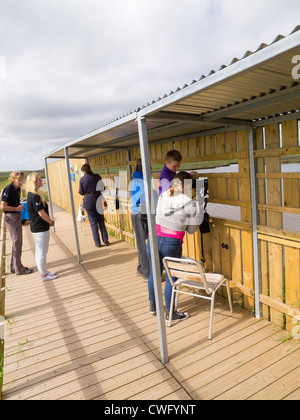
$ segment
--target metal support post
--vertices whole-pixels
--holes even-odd
[[[48,169],[48,165],[47,158],[45,158],[45,171],[47,184],[48,190],[49,205],[50,211],[50,215],[52,220],[54,220],[54,215],[52,202],[51,197],[51,192],[50,181]],[[53,227],[53,231],[56,232],[55,225]]]
[[[248,131],[249,159],[250,171],[251,204],[252,206],[252,224],[253,246],[254,279],[255,297],[255,315],[258,320],[262,317],[262,305],[260,301],[259,297],[261,293],[261,266],[260,249],[257,231],[258,221],[259,221],[258,202],[258,192],[256,174],[257,173],[256,166],[256,162],[254,158],[254,146],[256,142],[256,134],[255,129],[250,128]]]
[[[153,206],[153,200],[150,162],[148,140],[146,122],[145,118],[138,117],[137,123],[138,123],[139,138],[141,153],[145,194],[146,204],[149,235],[149,239],[151,256],[154,287],[156,306],[158,326],[160,347],[161,359],[162,364],[166,364],[168,361],[168,355],[166,334],[164,314],[163,298],[161,284],[161,278],[156,228],[155,213],[151,210]]]
[[[69,193],[73,223],[75,239],[76,244],[77,256],[78,262],[81,263],[81,257],[79,241],[77,226],[75,210],[74,203],[74,199],[73,194],[71,177],[70,170],[70,166],[68,149],[66,146],[64,149],[65,155],[67,174],[69,190]]]
[[[130,149],[127,149],[127,153],[128,169],[128,180],[130,183],[132,174],[131,168],[130,161],[131,160]]]

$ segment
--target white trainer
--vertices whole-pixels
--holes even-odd
[[[55,273],[55,276],[54,273],[47,273],[47,275],[43,276],[41,276],[41,279],[44,281],[48,281],[56,279],[58,277]]]
[[[55,272],[47,272],[47,275],[55,276],[58,274]]]

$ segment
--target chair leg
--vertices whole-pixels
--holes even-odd
[[[232,300],[231,293],[228,280],[227,279],[226,284],[227,292],[228,296],[230,311],[232,313],[233,313],[233,309]]]
[[[195,294],[195,290],[193,287],[192,292],[194,296],[193,295],[194,300],[194,304],[198,303],[197,302],[197,300]]]
[[[178,293],[176,293],[175,305],[175,309],[177,310],[179,297],[180,285],[181,284],[178,284],[177,289]]]
[[[215,296],[215,292],[212,293],[211,302],[210,318],[209,333],[209,340],[211,340],[212,336],[212,326],[213,318],[214,304]]]
[[[168,326],[171,327],[171,323],[173,312],[174,297],[175,291],[175,287],[177,286],[173,286],[172,291],[171,301],[170,305],[169,316]]]

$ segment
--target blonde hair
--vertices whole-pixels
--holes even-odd
[[[183,171],[180,171],[174,178],[174,183],[172,187],[170,189],[169,187],[168,193],[170,197],[176,196],[182,193],[184,188],[184,181],[187,180],[192,180],[192,176],[187,172]]]
[[[10,174],[9,178],[9,182],[10,184],[14,183],[15,179],[22,180],[24,181],[24,173],[20,171],[14,171]]]
[[[35,172],[28,175],[26,181],[26,188],[27,192],[30,192],[39,195],[41,200],[40,202],[42,202],[44,207],[45,207],[46,203],[44,195],[41,191],[37,190],[36,189],[36,183],[39,178],[39,175]]]

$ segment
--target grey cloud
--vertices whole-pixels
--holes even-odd
[[[6,79],[0,81],[0,142],[2,150],[10,156],[6,161],[0,161],[1,169],[4,163],[18,167],[39,161],[42,167],[45,153],[149,102],[201,76],[219,68],[221,64],[229,64],[233,56],[241,57],[247,49],[256,49],[261,42],[271,42],[278,33],[288,35],[297,23],[300,7],[299,1],[289,0],[283,3],[278,1],[214,0],[187,0],[181,2],[154,0],[84,0],[45,1],[35,0],[0,0],[0,55],[6,59]],[[23,153],[10,154],[10,145]]]

